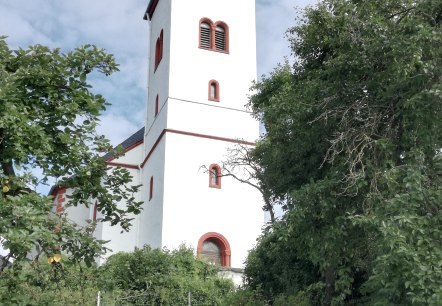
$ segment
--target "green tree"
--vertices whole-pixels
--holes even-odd
[[[277,196],[288,195],[285,217],[265,234],[248,259],[246,276],[252,289],[262,287],[267,297],[273,300],[280,293],[288,295],[305,292],[313,304],[326,305],[358,304],[381,305],[441,305],[442,263],[441,230],[442,183],[442,121],[440,116],[442,105],[442,1],[385,0],[362,1],[326,0],[306,10],[298,25],[288,31],[294,56],[294,67],[282,66],[254,86],[258,93],[250,98],[250,108],[266,127],[266,134],[253,153],[263,170],[267,186]],[[296,276],[283,274],[284,265],[292,267]],[[296,280],[310,271],[308,279]],[[273,272],[266,270],[265,261]]]
[[[115,304],[120,305],[186,305],[190,294],[192,305],[220,305],[224,297],[230,294],[233,290],[233,283],[228,279],[224,279],[218,276],[219,268],[208,263],[195,258],[194,251],[183,246],[173,251],[154,249],[145,246],[130,253],[123,252],[112,255],[100,270],[102,291],[105,296],[114,293]]]
[[[5,269],[0,280],[0,305],[43,305],[47,306],[70,305],[96,305],[99,280],[99,273],[98,269],[95,265],[87,266],[83,263],[80,263],[69,260],[66,256],[62,256],[59,262],[48,263],[48,258],[43,256],[37,261],[33,261],[32,264],[24,266],[19,275],[12,269]],[[14,283],[14,289],[10,290],[9,283]]]
[[[107,103],[101,95],[93,94],[87,79],[92,73],[110,74],[118,70],[112,55],[106,54],[104,50],[88,45],[68,53],[38,45],[32,46],[27,49],[9,50],[4,38],[0,38],[0,234],[2,246],[10,252],[5,258],[15,260],[8,273],[18,276],[23,268],[30,263],[29,254],[33,249],[39,257],[40,253],[51,256],[61,251],[68,252],[72,261],[92,264],[97,256],[105,251],[104,242],[92,238],[90,227],[80,231],[63,215],[57,216],[52,213],[53,198],[36,193],[37,185],[47,183],[49,178],[55,178],[59,186],[74,187],[75,191],[69,198],[69,205],[87,205],[91,198],[98,201],[98,210],[103,213],[103,220],[115,225],[119,224],[126,231],[130,225],[130,213],[139,213],[141,203],[135,201],[133,194],[139,187],[131,185],[131,177],[125,169],[109,168],[101,155],[105,153],[119,154],[118,150],[113,150],[108,141],[95,131],[101,113],[105,110]],[[121,199],[127,204],[124,209],[116,206]],[[0,268],[0,274],[6,268],[6,259]],[[10,281],[8,289],[14,289],[15,283]],[[43,173],[38,178],[34,175],[35,171]]]

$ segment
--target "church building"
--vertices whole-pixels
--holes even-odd
[[[149,59],[145,126],[121,143],[126,153],[121,157],[107,160],[109,166],[127,168],[133,177],[135,185],[142,184],[137,200],[144,202],[142,212],[134,218],[130,232],[120,233],[121,227],[99,222],[95,234],[97,238],[110,241],[106,246],[113,250],[107,256],[120,251],[130,251],[147,243],[153,247],[173,249],[183,244],[194,248],[198,256],[227,268],[242,268],[248,252],[254,245],[264,223],[261,195],[257,190],[222,173],[221,161],[225,160],[228,149],[240,143],[251,147],[259,137],[259,122],[245,109],[251,84],[256,78],[256,55],[255,0],[226,0],[222,1],[194,0],[150,0],[144,16],[150,31],[150,46],[146,54]],[[73,207],[67,209],[68,217],[80,225],[84,225],[86,219],[100,218],[92,204],[91,208]],[[56,204],[60,210],[70,189],[57,188],[54,193]]]

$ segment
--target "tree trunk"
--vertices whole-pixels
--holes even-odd
[[[272,204],[271,204],[269,199],[267,197],[265,200],[265,205],[266,209],[269,213],[270,214],[270,218],[272,225],[275,221],[275,217]]]
[[[325,285],[326,283],[325,292],[324,305],[326,306],[330,306],[333,298],[334,296],[335,290],[336,272],[334,267],[332,266],[328,266],[325,271]]]

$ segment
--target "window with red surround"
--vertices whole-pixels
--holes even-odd
[[[214,188],[221,188],[221,170],[220,166],[216,164],[212,164],[209,168],[209,187]]]
[[[226,23],[221,21],[213,22],[208,18],[201,18],[199,25],[199,48],[215,51],[227,53],[229,52],[229,29]]]
[[[155,59],[154,68],[156,72],[156,70],[160,63],[163,55],[163,30],[161,30],[160,35],[157,39],[155,49]]]
[[[159,108],[159,97],[157,94],[155,102],[155,118],[158,114]]]
[[[220,100],[219,83],[215,80],[211,80],[210,82],[209,80],[208,91],[208,100],[213,101],[219,102]]]
[[[231,263],[231,251],[229,243],[226,238],[222,235],[218,233],[214,232],[210,232],[205,234],[199,239],[197,249],[197,257],[204,259],[213,264],[226,267],[230,267]]]
[[[149,201],[152,199],[153,195],[153,175],[150,179],[150,183],[149,186],[150,184],[149,197]]]

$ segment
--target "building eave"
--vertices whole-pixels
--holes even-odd
[[[144,20],[152,19],[153,14],[154,14],[156,8],[159,1],[160,0],[150,0],[150,1],[147,8],[145,13],[143,17]]]

